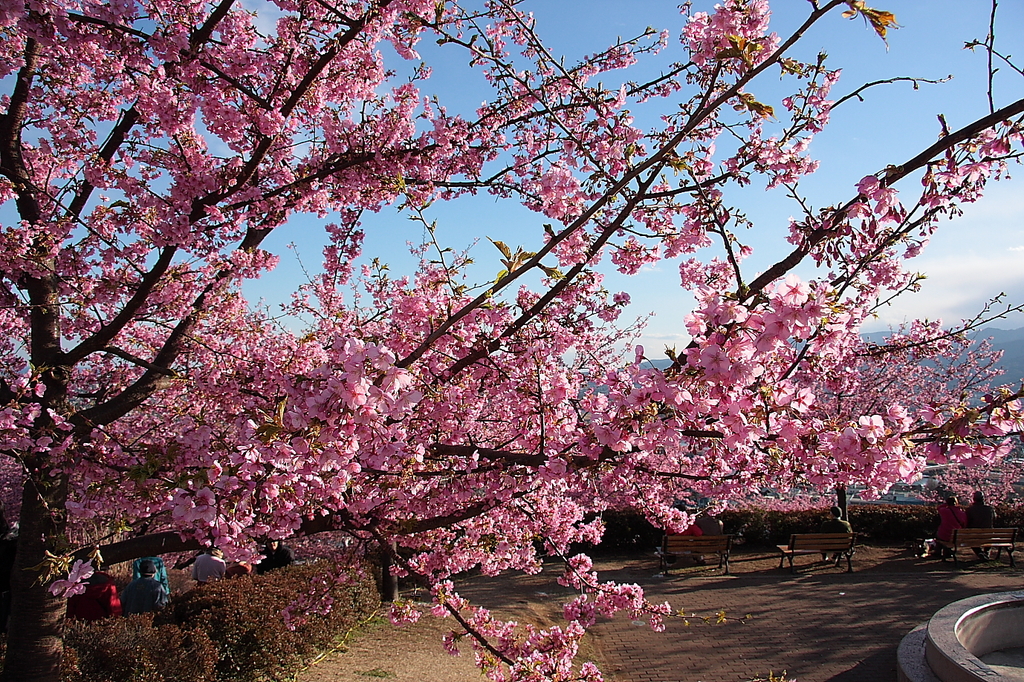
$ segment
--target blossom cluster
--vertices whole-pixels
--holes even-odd
[[[216,544],[234,559],[252,558],[260,543],[301,533],[339,532],[346,547],[323,547],[325,555],[382,551],[431,593],[430,605],[397,602],[391,618],[410,623],[427,611],[456,621],[448,646],[468,636],[481,667],[496,681],[601,679],[594,665],[572,666],[581,636],[598,619],[623,611],[659,630],[668,607],[647,602],[639,587],[601,582],[585,555],[568,557],[562,583],[580,592],[564,609],[566,624],[545,628],[503,621],[459,596],[450,582],[460,572],[540,571],[543,557],[567,556],[575,543],[599,543],[605,509],[633,508],[670,531],[693,521],[674,501],[705,496],[720,503],[758,489],[861,485],[876,491],[916,475],[928,461],[988,465],[1004,458],[1024,429],[1020,390],[994,386],[993,353],[936,324],[913,324],[876,344],[859,333],[879,302],[915,284],[904,262],[920,252],[942,217],[975,200],[1024,150],[1021,117],[969,128],[916,167],[894,165],[851,184],[845,202],[817,210],[803,200],[789,227],[790,254],[749,278],[745,213],[731,204],[733,191],[757,182],[799,195],[797,182],[817,169],[810,141],[829,123],[838,71],[784,54],[765,0],[727,0],[707,12],[684,12],[678,60],[662,76],[637,84],[617,72],[669,47],[668,33],[648,30],[571,64],[550,55],[534,18],[512,1],[473,6],[427,1],[277,3],[281,18],[268,30],[240,5],[156,0],[95,4],[40,0],[24,10],[1,9],[0,77],[24,84],[2,100],[18,152],[0,178],[0,199],[19,215],[0,227],[0,447],[15,483],[24,479],[25,518],[52,522],[51,550],[69,528],[170,530],[187,546]],[[519,202],[548,220],[534,242],[515,249],[495,239],[505,270],[480,277],[471,256],[444,246],[429,221],[414,271],[396,277],[383,262],[363,258],[362,214],[397,203],[420,219],[431,202],[480,191]],[[694,307],[681,321],[693,341],[661,366],[634,341],[638,326],[621,321],[629,294],[609,292],[599,269],[605,260],[625,275],[671,260]],[[263,240],[299,216],[327,221],[324,264],[279,312],[248,305],[240,287],[278,264]],[[422,65],[400,83],[385,54],[413,61],[424,36],[465,52],[493,94],[475,113],[455,114],[425,95],[430,69]],[[292,625],[319,609],[338,575],[322,577],[285,612]],[[774,104],[759,99],[759,77],[777,67],[790,94]],[[79,562],[52,593],[78,592],[89,569]],[[919,169],[921,193],[907,200],[896,184]],[[829,11],[812,3],[811,24]]]

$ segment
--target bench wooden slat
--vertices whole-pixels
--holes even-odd
[[[846,557],[848,564],[848,572],[852,572],[852,556],[856,537],[856,533],[809,533],[807,534],[791,534],[788,545],[777,545],[781,555],[779,568],[782,568],[788,556],[791,572],[795,572],[793,560],[796,555],[802,555],[820,553],[833,553]]]
[[[848,540],[844,539],[838,540],[824,540],[811,543],[801,543],[796,546],[782,545],[778,546],[788,552],[812,552],[823,550],[831,550],[835,549],[842,550],[849,548],[850,544]]]
[[[1018,528],[961,528],[953,530],[953,538],[949,541],[938,541],[940,545],[953,551],[954,566],[958,568],[958,549],[965,548],[997,549],[997,559],[1004,548],[1008,553],[1011,568],[1016,566],[1013,555]]]
[[[719,536],[691,536],[671,535],[666,537],[663,545],[663,549],[671,553],[675,553],[678,551],[695,551],[693,550],[722,551],[729,547],[732,536],[721,535]]]
[[[719,535],[697,536],[673,535],[665,534],[662,545],[657,551],[661,560],[661,571],[668,573],[668,558],[676,558],[685,554],[699,555],[706,553],[717,553],[719,557],[719,568],[722,568],[724,562],[725,574],[729,574],[729,558],[733,535]]]

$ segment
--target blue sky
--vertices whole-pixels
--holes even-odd
[[[854,193],[854,185],[865,175],[909,158],[935,140],[938,130],[936,114],[943,113],[954,130],[987,112],[984,52],[963,50],[965,41],[983,39],[988,29],[989,2],[879,1],[876,8],[894,12],[901,28],[889,34],[888,47],[859,19],[845,20],[836,13],[807,35],[797,56],[810,59],[821,50],[827,51],[831,68],[841,67],[844,75],[832,94],[837,98],[868,81],[903,76],[937,79],[953,75],[949,82],[914,89],[905,83],[874,88],[865,94],[865,102],[850,102],[833,112],[833,123],[813,141],[810,154],[822,162],[821,170],[801,185],[817,206],[848,200]],[[922,290],[885,309],[866,331],[876,331],[915,317],[954,322],[973,315],[987,299],[1005,291],[1010,302],[1024,302],[1024,185],[1016,178],[992,185],[983,202],[968,207],[964,217],[942,226],[923,255],[911,262],[913,268],[929,275]],[[532,3],[542,33],[552,50],[572,61],[609,45],[617,35],[632,36],[650,25],[678,36],[682,22],[673,2],[550,0]],[[533,250],[540,244],[540,224],[549,220],[508,202],[483,196],[434,207],[439,239],[455,249],[475,246],[481,279],[497,273],[496,250],[485,240],[488,236]],[[664,345],[684,345],[689,341],[681,324],[691,299],[678,285],[677,264],[666,261],[629,278],[608,271],[608,289],[630,291],[633,301],[626,315],[655,314],[641,340],[653,355]],[[789,219],[798,210],[780,193],[749,187],[731,197],[755,223],[754,230],[742,238],[756,250],[747,274],[773,262],[788,250],[783,238]],[[319,220],[299,217],[267,243],[268,248],[283,253],[280,269],[246,288],[249,298],[280,302],[302,277],[294,256],[283,249],[294,242],[307,269],[317,267],[322,240]],[[420,51],[435,69],[423,92],[438,95],[451,111],[470,111],[487,95],[477,76],[467,69],[464,53],[426,43]],[[405,254],[405,242],[419,242],[424,230],[390,207],[365,219],[367,257],[377,256],[391,263],[395,274],[411,273],[414,261]],[[997,13],[997,49],[1024,58],[1024,2],[1004,2]],[[783,35],[806,15],[809,4],[800,0],[773,2],[772,28]],[[1004,70],[996,80],[995,100],[997,108],[1024,96],[1024,78]],[[763,101],[776,105],[785,94],[774,75],[750,89]],[[1004,329],[1024,326],[1024,318],[1018,317],[993,324]],[[682,55],[674,42],[660,59],[668,62]],[[904,192],[911,197],[917,183],[904,181]],[[712,3],[695,2],[695,9],[709,9]],[[642,67],[655,72],[658,60]],[[1012,166],[1011,174],[1022,175],[1020,166]],[[601,79],[611,84],[613,73]]]

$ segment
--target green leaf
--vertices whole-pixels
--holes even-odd
[[[739,97],[741,101],[739,105],[734,105],[734,108],[739,111],[745,109],[754,113],[764,118],[774,118],[774,109],[769,105],[759,102],[751,93],[740,93]]]
[[[676,172],[683,172],[689,170],[690,168],[689,164],[681,157],[674,153],[670,154],[672,155],[666,157],[668,165]]]
[[[539,266],[546,275],[555,280],[559,280],[564,278],[564,275],[559,269],[545,266],[542,264]]]
[[[793,75],[800,76],[804,76],[804,68],[800,61],[789,58],[784,58],[779,61],[779,65],[783,73],[787,73]]]
[[[851,8],[842,13],[842,17],[851,19],[855,17],[859,14],[863,16],[883,41],[886,41],[887,32],[889,28],[897,29],[900,28],[896,21],[895,15],[891,12],[867,7],[864,0],[848,0],[847,5]]]
[[[511,258],[512,254],[510,249],[504,242],[491,239],[489,236],[488,238],[498,249],[505,257],[507,259]]]
[[[266,443],[270,442],[278,435],[283,432],[283,428],[274,423],[265,423],[258,428],[256,433],[259,438]]]

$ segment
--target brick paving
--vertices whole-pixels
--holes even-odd
[[[683,569],[664,579],[657,574],[657,561],[653,557],[629,557],[595,562],[602,578],[641,584],[652,601],[668,601],[675,612],[685,611],[688,626],[680,616],[667,620],[665,633],[654,633],[645,623],[631,622],[622,615],[591,628],[595,639],[593,656],[611,682],[745,682],[784,671],[801,682],[896,681],[896,649],[903,636],[947,603],[976,594],[1024,588],[1024,570],[969,563],[961,572],[942,562],[914,558],[902,548],[860,548],[854,559],[855,573],[849,574],[808,557],[796,560],[801,564],[797,576],[777,568],[779,559],[764,551],[735,557],[731,577],[710,568]],[[544,571],[540,576],[521,576],[512,590],[508,582],[472,581],[459,590],[479,604],[500,608],[546,601],[555,620],[556,604],[569,594],[553,583],[555,572]],[[718,624],[715,614],[724,610],[726,621]]]
[[[875,570],[846,574],[818,564],[808,570],[806,558],[804,572],[794,576],[774,568],[744,573],[741,567],[733,576],[694,575],[656,579],[638,563],[609,573],[608,577],[642,583],[650,599],[669,602],[675,611],[685,610],[689,626],[679,616],[668,620],[665,633],[654,633],[646,625],[619,619],[599,624],[593,629],[606,675],[616,682],[744,682],[784,671],[801,682],[895,681],[896,677],[896,649],[902,637],[947,603],[980,593],[1020,589],[1024,584],[1021,571],[1007,568],[957,571],[936,561],[934,571]],[[726,622],[717,624],[716,612],[725,610]]]

